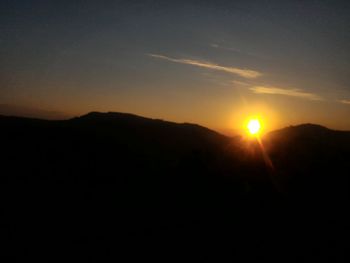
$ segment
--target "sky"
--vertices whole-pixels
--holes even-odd
[[[247,117],[256,116],[263,120],[266,131],[302,123],[316,123],[335,129],[350,130],[350,1],[203,1],[146,1],[9,1],[3,0],[0,4],[0,105],[19,107],[26,109],[39,109],[45,112],[60,112],[65,116],[77,116],[93,111],[112,111],[127,112],[153,118],[159,118],[172,121],[196,123],[226,133],[239,131]]]

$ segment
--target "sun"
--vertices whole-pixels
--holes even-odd
[[[247,128],[248,130],[251,135],[258,135],[261,129],[261,125],[259,120],[257,119],[251,119],[248,121]]]

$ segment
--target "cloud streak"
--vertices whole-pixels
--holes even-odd
[[[303,91],[304,90],[296,89],[284,89],[276,87],[268,86],[256,86],[249,89],[255,93],[260,94],[264,94],[281,95],[295,97],[311,100],[317,101],[318,100],[322,100],[322,98],[316,94]]]
[[[350,100],[348,100],[342,99],[344,100],[339,100],[340,103],[346,104],[350,105]]]
[[[244,87],[251,86],[251,84],[241,81],[233,80],[232,83],[237,86]]]
[[[212,43],[214,44],[210,44],[210,45],[212,48],[224,50],[236,53],[239,53],[244,55],[261,59],[268,59],[264,56],[253,53],[245,51],[243,51],[239,49],[231,47],[226,47],[218,44]]]
[[[176,63],[185,64],[208,69],[213,70],[225,72],[237,75],[241,77],[250,79],[259,77],[263,74],[261,73],[253,70],[237,68],[235,67],[231,67],[223,66],[209,62],[189,59],[180,59],[168,57],[163,55],[155,54],[147,54],[152,57],[169,61]]]

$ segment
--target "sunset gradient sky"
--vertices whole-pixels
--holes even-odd
[[[193,122],[224,132],[237,131],[248,116],[257,115],[264,119],[268,130],[306,122],[316,123],[336,129],[350,129],[350,1],[342,1],[151,1],[12,1],[0,2],[0,104],[13,105],[65,113],[69,116],[81,115],[90,111],[113,111],[128,112],[154,118],[159,118],[180,122]]]

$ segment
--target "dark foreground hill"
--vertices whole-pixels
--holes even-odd
[[[275,259],[282,261],[294,258],[327,259],[333,263],[344,259],[345,244],[343,240],[346,217],[348,175],[350,159],[350,133],[329,130],[316,125],[304,125],[288,128],[271,133],[263,139],[264,151],[255,140],[248,141],[238,138],[229,138],[201,126],[190,124],[179,124],[120,113],[92,113],[66,121],[50,121],[0,116],[1,160],[1,207],[3,212],[2,236],[7,245],[4,249],[14,256],[42,257],[53,259],[188,259],[225,258],[251,260]]]

